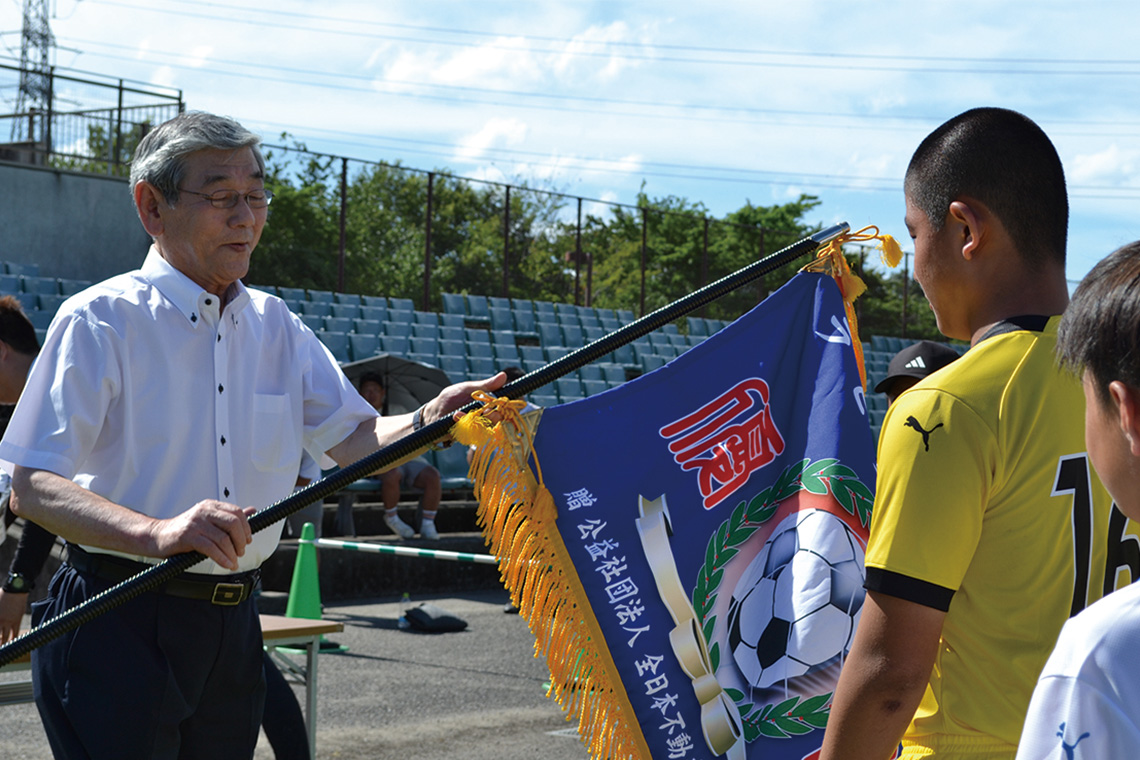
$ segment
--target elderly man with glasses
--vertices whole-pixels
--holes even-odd
[[[69,559],[52,581],[48,598],[32,612],[37,625],[166,557],[195,550],[208,558],[155,593],[145,594],[33,652],[36,703],[56,757],[175,758],[250,758],[256,745],[263,704],[262,641],[255,607],[249,597],[259,566],[276,548],[280,527],[252,535],[247,516],[291,493],[304,450],[323,453],[346,465],[461,406],[477,388],[494,390],[504,378],[452,386],[414,415],[380,417],[343,376],[332,356],[281,300],[241,284],[263,228],[272,194],[264,188],[264,162],[257,137],[231,119],[190,112],[159,126],[142,140],[134,157],[130,183],[140,220],[154,242],[140,270],[111,278],[68,300],[55,319],[0,448],[0,465],[13,474],[13,509],[69,541]]]

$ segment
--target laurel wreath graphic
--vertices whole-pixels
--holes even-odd
[[[741,502],[710,539],[706,551],[705,562],[700,570],[692,594],[692,601],[706,641],[711,641],[718,617],[712,614],[725,566],[738,552],[738,547],[776,513],[779,503],[803,490],[822,496],[829,492],[848,513],[858,517],[863,527],[869,524],[873,494],[852,469],[843,465],[836,459],[825,459],[812,463],[808,458],[786,467],[771,485],[749,500]],[[809,733],[826,726],[829,710],[830,693],[803,699],[792,697],[778,704],[758,707],[739,690],[725,689],[740,711],[746,742],[753,742],[761,736],[782,738]],[[720,649],[719,642],[710,646],[709,653],[713,672],[719,668]]]

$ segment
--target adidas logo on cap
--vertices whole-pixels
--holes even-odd
[[[921,356],[917,356],[905,364],[905,369],[925,369],[926,366]]]

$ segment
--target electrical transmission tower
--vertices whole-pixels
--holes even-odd
[[[50,55],[54,42],[49,23],[48,0],[24,0],[20,63],[21,71],[15,114],[26,114],[34,108],[43,114],[51,113],[51,70]],[[18,118],[13,119],[12,141],[35,141],[33,120]]]

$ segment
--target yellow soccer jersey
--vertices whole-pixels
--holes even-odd
[[[998,326],[962,357],[905,392],[887,412],[879,442],[877,494],[866,557],[867,588],[947,611],[941,642],[930,683],[903,742],[933,749],[937,757],[1014,754],[1033,687],[1066,619],[1103,594],[1110,500],[1088,465],[1084,440],[1084,400],[1079,381],[1055,368],[1054,351],[1058,318],[1024,317]]]

